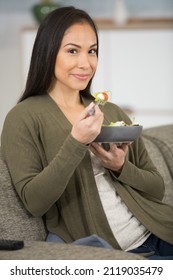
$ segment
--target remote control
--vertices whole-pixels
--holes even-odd
[[[0,239],[0,250],[16,250],[20,249],[24,247],[24,241],[18,240],[10,240]]]

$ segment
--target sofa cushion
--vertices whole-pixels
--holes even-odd
[[[152,128],[147,129],[143,131],[143,139],[146,147],[153,162],[162,176],[165,184],[165,193],[163,201],[171,205],[173,205],[173,177],[172,173],[173,169],[173,136],[172,134],[172,138],[169,138],[173,132],[173,126],[171,125],[167,125],[169,126],[164,126]]]
[[[155,143],[161,152],[164,159],[166,163],[170,173],[173,179],[173,126],[171,123],[170,125],[166,125],[150,128],[144,130],[144,135],[154,143]]]
[[[46,232],[42,218],[36,218],[31,215],[25,208],[17,194],[11,182],[10,176],[6,166],[2,159],[0,150],[0,239],[14,239],[29,240],[33,241],[40,240],[40,241],[45,240]]]
[[[26,241],[25,246],[22,250],[8,251],[0,251],[0,260],[58,260],[141,260],[145,261],[146,260],[143,256],[139,254],[135,254],[114,249],[114,250],[108,248],[104,248],[91,246],[87,246],[72,244],[58,243],[50,242],[30,241]],[[63,277],[58,277],[56,279],[63,279]],[[64,279],[65,279],[70,278],[65,276]],[[52,277],[47,277],[49,279]],[[22,278],[25,279],[25,277]],[[82,278],[85,279],[87,278]]]

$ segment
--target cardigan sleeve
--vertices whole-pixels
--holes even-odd
[[[136,141],[129,147],[129,154],[128,154],[124,165],[121,173],[118,177],[114,172],[110,171],[113,176],[114,180],[117,180],[123,184],[127,185],[136,190],[143,193],[143,195],[149,196],[161,200],[163,199],[164,193],[165,188],[163,179],[150,158],[143,142],[142,138],[138,138],[140,139]]]
[[[39,139],[37,125],[34,118],[31,118],[27,113],[20,110],[17,107],[8,114],[5,120],[1,138],[2,154],[7,165],[14,185],[25,206],[32,215],[37,216],[43,216],[49,209],[62,195],[72,175],[84,156],[88,148],[86,145],[80,143],[73,138],[70,133],[66,138],[62,146],[55,156],[47,166],[44,166],[43,157],[44,152]]]
[[[129,144],[129,149],[124,166],[120,174],[117,175],[117,173],[110,170],[109,171],[111,174],[114,181],[119,181],[123,187],[128,186],[142,193],[143,195],[162,200],[164,193],[164,184],[163,180],[161,176],[157,170],[148,154],[141,136],[139,139],[135,141],[130,145]],[[107,125],[111,121],[115,122],[116,121],[122,121],[122,120],[128,124],[132,122],[127,115],[121,108],[114,104],[108,104],[102,109],[104,109]]]

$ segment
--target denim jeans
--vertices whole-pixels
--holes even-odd
[[[173,260],[173,245],[168,243],[167,242],[162,240],[155,236],[155,235],[151,234],[148,238],[142,245],[135,249],[128,251],[129,252],[138,254],[142,253],[146,253],[150,255],[146,257],[149,259],[158,260]],[[101,247],[106,248],[113,248],[109,243],[98,236],[96,235],[90,235],[92,236],[85,237],[77,240],[73,242],[73,244],[89,246]],[[65,241],[55,234],[51,233],[49,233],[46,240],[48,242],[52,242],[65,243]]]
[[[153,259],[157,260],[162,259],[169,260],[173,260],[173,245],[165,241],[164,241],[157,237],[153,234],[151,234],[148,238],[142,245],[135,249],[128,251],[132,253],[138,253],[136,254],[143,253],[151,253],[151,256],[146,257],[149,259]]]
[[[107,248],[112,248],[112,246],[106,241],[98,236],[94,234],[89,236],[88,236],[77,240],[71,243],[73,244],[80,245],[91,246]],[[49,233],[46,240],[48,242],[52,242],[65,243],[63,239],[62,240],[59,236],[55,235],[57,234]]]

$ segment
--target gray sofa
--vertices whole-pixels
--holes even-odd
[[[120,251],[119,250],[105,249],[69,244],[64,244],[48,243],[44,241],[47,233],[42,218],[36,218],[31,216],[31,214],[26,211],[17,195],[15,190],[11,183],[10,177],[6,166],[3,161],[0,152],[0,239],[11,239],[24,240],[25,245],[23,249],[15,251],[0,251],[0,259],[80,259],[144,259],[141,256]],[[173,125],[164,125],[166,126],[155,127],[143,130],[142,135],[146,146],[153,161],[162,175],[165,182],[166,189],[164,199],[166,203],[173,205]]]

